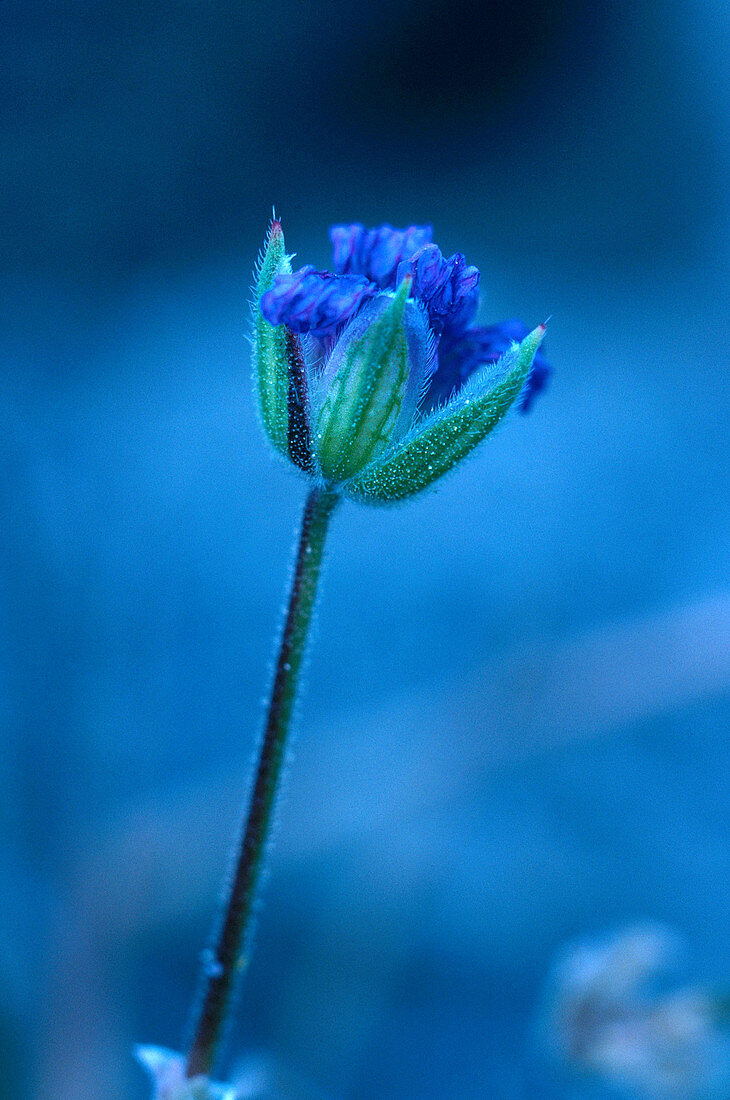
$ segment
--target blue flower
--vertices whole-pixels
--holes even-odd
[[[302,469],[360,499],[378,503],[410,495],[439,477],[482,439],[513,403],[525,412],[546,384],[550,369],[539,348],[545,326],[531,332],[518,320],[485,327],[476,323],[480,274],[459,251],[446,258],[431,238],[432,228],[413,226],[400,230],[388,225],[369,230],[358,224],[332,227],[333,273],[306,266],[293,273],[286,253],[280,223],[274,221],[258,274],[254,312],[256,323],[256,376],[264,426],[274,446]]]

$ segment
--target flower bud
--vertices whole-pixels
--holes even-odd
[[[334,271],[320,271],[307,264],[294,273],[285,251],[281,224],[273,221],[257,273],[253,309],[255,317],[255,377],[263,427],[275,448],[315,479],[356,500],[376,504],[405,499],[424,489],[450,470],[488,434],[512,406],[527,412],[552,371],[540,349],[544,325],[530,333],[520,320],[485,325],[477,322],[479,274],[460,251],[446,257],[432,240],[430,226],[410,226],[402,231],[386,224],[370,231],[358,224],[335,226],[331,232]]]
[[[410,282],[406,279],[393,297],[382,295],[366,306],[342,334],[332,354],[325,377],[326,393],[316,422],[315,449],[322,474],[327,480],[341,482],[355,475],[388,447],[402,406],[410,370],[407,338],[404,317]]]

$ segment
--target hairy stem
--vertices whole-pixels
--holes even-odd
[[[214,947],[208,952],[202,978],[204,993],[186,1068],[187,1077],[210,1073],[220,1042],[236,983],[247,963],[247,943],[259,877],[262,867],[300,670],[316,595],[328,524],[339,498],[336,493],[315,486],[310,492],[305,505],[285,624],[283,629],[267,717],[254,784],[232,882]]]

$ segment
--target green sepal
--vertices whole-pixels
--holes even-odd
[[[470,453],[500,421],[521,392],[546,329],[541,325],[504,355],[497,369],[506,370],[497,384],[487,390],[479,373],[446,405],[421,421],[391,454],[371,464],[344,487],[346,495],[362,503],[387,504],[405,499],[421,491],[445,474]]]
[[[272,287],[276,275],[291,273],[292,268],[285,250],[284,235],[279,221],[273,220],[255,276],[253,309],[255,334],[254,347],[254,380],[263,427],[272,445],[281,453],[305,471],[311,471],[312,465],[304,358],[300,339],[284,325],[273,326],[264,318],[259,305],[261,295]]]
[[[395,295],[384,305],[382,296],[366,306],[341,337],[331,359],[333,370],[318,417],[315,435],[315,447],[322,475],[329,481],[341,482],[358,473],[390,446],[392,434],[402,405],[409,372],[408,347],[403,317],[411,280],[404,280]]]

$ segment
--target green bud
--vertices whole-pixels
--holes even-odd
[[[477,374],[452,401],[426,418],[387,456],[371,464],[345,486],[345,491],[352,499],[371,504],[387,504],[405,499],[423,490],[454,467],[497,425],[520,394],[545,331],[542,324],[506,353],[501,362],[508,371],[497,384],[489,389],[484,389],[484,378]]]
[[[322,474],[328,481],[341,482],[358,473],[388,448],[402,405],[409,374],[408,346],[404,324],[404,314],[411,280],[406,278],[390,301],[380,298],[366,306],[343,334],[332,354],[325,382],[326,392],[316,423],[315,448]]]

